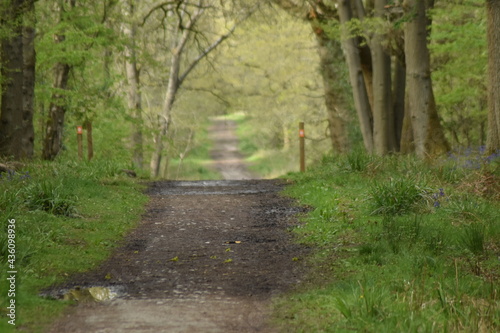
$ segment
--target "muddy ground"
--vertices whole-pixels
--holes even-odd
[[[238,151],[233,148],[233,155],[224,150],[223,145],[234,147],[233,124],[229,126],[215,122],[212,130],[216,144],[213,154],[216,168],[233,167],[224,176],[234,180],[212,181],[160,181],[151,184],[147,192],[151,199],[141,223],[107,261],[94,271],[72,277],[64,288],[99,286],[106,286],[117,292],[118,297],[110,301],[81,303],[73,307],[48,331],[52,333],[90,332],[274,332],[270,320],[270,308],[273,297],[288,290],[302,280],[304,268],[301,260],[308,250],[293,243],[289,228],[297,223],[296,216],[301,210],[289,199],[282,197],[279,193],[284,185],[279,180],[251,180]],[[237,169],[244,171],[238,177]]]

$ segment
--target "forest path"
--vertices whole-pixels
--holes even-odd
[[[284,292],[300,281],[304,267],[298,259],[308,250],[292,242],[288,229],[297,222],[294,215],[302,209],[294,206],[292,201],[279,195],[284,183],[277,180],[242,180],[213,181],[160,181],[152,183],[148,190],[150,201],[140,224],[125,240],[122,246],[96,270],[73,277],[63,288],[100,286],[109,287],[118,293],[118,297],[110,301],[98,303],[81,303],[70,308],[63,317],[50,328],[50,333],[109,332],[275,332],[268,322],[272,297]],[[213,127],[215,138],[220,138],[219,142],[231,148],[231,153],[224,152],[217,143],[213,154],[216,167],[231,166],[225,177],[237,177],[236,169],[242,171],[239,177],[250,177],[243,166],[231,135],[235,126],[218,123]]]
[[[230,180],[256,179],[256,176],[250,172],[238,148],[238,140],[236,134],[237,125],[235,121],[225,119],[224,117],[216,117],[212,119],[212,125],[209,129],[209,135],[213,142],[214,146],[210,153],[213,161],[212,164],[215,169],[221,173],[223,179]]]

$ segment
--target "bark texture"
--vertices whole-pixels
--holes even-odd
[[[430,69],[430,56],[427,44],[427,28],[426,5],[424,1],[416,0],[407,0],[405,3],[408,15],[412,17],[410,21],[406,23],[405,32],[405,45],[408,99],[411,118],[411,125],[413,129],[415,152],[421,158],[429,158],[449,151],[449,145],[445,137],[437,112],[433,90]]]
[[[333,150],[339,153],[343,153],[347,151],[349,146],[347,130],[348,117],[346,109],[347,102],[344,94],[342,90],[339,86],[340,76],[341,76],[339,67],[343,60],[343,56],[340,43],[327,37],[325,33],[313,22],[313,29],[316,33],[316,37],[318,45],[318,51],[320,58],[320,65],[323,82],[325,98],[325,103],[327,114],[330,138]]]
[[[349,69],[351,85],[353,90],[354,101],[359,121],[364,144],[365,148],[369,153],[373,152],[373,131],[372,129],[373,119],[368,92],[365,81],[360,55],[359,43],[356,37],[352,37],[343,40],[343,46],[346,53],[346,58]],[[338,0],[338,10],[341,24],[345,25],[347,23],[351,20],[353,16],[351,2],[346,0]]]
[[[32,157],[34,144],[33,112],[35,67],[34,32],[34,0],[14,0],[7,6],[1,5],[2,19],[2,24],[12,28],[11,35],[1,39],[1,64],[2,86],[0,125],[0,155],[18,160]]]
[[[485,3],[487,4],[488,34],[488,74],[489,80],[488,84],[489,88],[488,95],[488,108],[489,106],[488,121],[487,150],[490,154],[500,150],[500,1],[496,0],[489,0]]]
[[[163,139],[167,135],[171,121],[171,114],[177,92],[180,86],[179,78],[180,74],[181,57],[190,34],[190,30],[195,23],[201,12],[198,12],[198,14],[194,14],[186,28],[178,31],[178,36],[173,45],[171,59],[169,76],[161,114],[159,117],[159,132],[155,135],[154,148],[150,163],[150,172],[152,178],[157,178],[160,172],[160,166],[164,148]]]
[[[375,32],[375,34],[371,41],[370,45],[373,67],[373,132],[375,153],[379,155],[386,155],[387,153],[395,151],[396,145],[394,111],[392,100],[391,56],[385,50],[382,43],[386,37],[379,32]],[[384,19],[384,11],[387,0],[375,0],[375,18]]]

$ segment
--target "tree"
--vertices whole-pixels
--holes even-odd
[[[449,151],[449,145],[446,139],[438,116],[432,85],[430,65],[430,55],[427,43],[429,21],[427,17],[427,6],[426,2],[419,0],[407,0],[405,4],[407,10],[406,14],[410,18],[405,27],[405,46],[408,100],[409,110],[411,118],[411,125],[413,130],[414,144],[416,154],[421,158],[426,159]]]
[[[298,18],[309,21],[313,32],[315,34],[318,46],[317,51],[320,57],[320,70],[323,81],[324,97],[327,114],[330,138],[333,150],[340,153],[345,152],[349,146],[349,142],[347,126],[349,118],[347,109],[348,105],[344,90],[340,87],[341,77],[341,70],[339,65],[343,56],[341,46],[339,42],[328,35],[324,28],[328,21],[334,20],[336,15],[334,10],[325,5],[323,1],[317,1],[316,4],[290,0],[273,0],[274,3],[291,15]]]
[[[320,11],[317,9],[311,8],[308,16],[317,41],[318,51],[320,58],[320,69],[323,81],[324,94],[328,120],[329,132],[333,150],[339,153],[343,153],[347,151],[349,147],[348,133],[347,131],[348,117],[346,97],[340,83],[342,80],[341,75],[341,70],[339,64],[343,57],[341,45],[337,40],[330,38],[321,26],[321,22],[334,19],[330,16],[335,15],[330,11]]]
[[[489,79],[488,102],[489,109],[488,118],[487,152],[492,153],[497,152],[500,148],[500,1],[496,0],[486,0],[488,27],[487,33],[488,37],[488,75]]]
[[[395,117],[392,96],[392,87],[391,57],[384,46],[384,42],[387,40],[382,31],[375,31],[370,42],[370,47],[373,65],[373,132],[374,150],[379,155],[383,155],[396,150],[396,140]],[[375,0],[374,16],[380,23],[384,23],[386,12],[387,0]]]
[[[138,26],[136,16],[136,7],[133,1],[128,0],[125,4],[124,15],[126,20],[122,25],[122,30],[126,40],[124,53],[125,59],[125,69],[128,87],[127,92],[127,102],[132,121],[132,161],[135,167],[142,169],[144,156],[143,158],[142,110],[142,94],[140,86],[140,75],[137,58],[137,47],[136,42]]]
[[[171,121],[172,111],[177,93],[187,77],[200,62],[203,59],[233,33],[237,25],[235,25],[225,33],[221,35],[192,59],[187,59],[187,64],[181,72],[182,61],[186,56],[186,46],[190,38],[196,37],[196,26],[201,17],[209,10],[215,7],[206,1],[200,0],[195,3],[185,1],[177,5],[175,15],[176,19],[173,23],[172,38],[172,44],[170,50],[170,63],[166,89],[165,91],[161,113],[158,115],[159,123],[159,128],[154,139],[154,149],[151,157],[150,166],[151,176],[154,178],[158,177],[164,148],[164,139],[168,133]],[[251,12],[244,19],[253,13]]]
[[[59,155],[63,145],[65,124],[68,113],[82,124],[91,124],[96,114],[97,109],[103,110],[112,103],[113,99],[110,90],[110,76],[105,67],[106,57],[102,57],[103,50],[109,48],[116,47],[116,36],[105,24],[115,0],[97,1],[61,0],[50,3],[40,3],[39,13],[50,17],[52,21],[44,20],[45,25],[39,27],[40,39],[38,43],[39,50],[43,50],[43,56],[39,60],[40,72],[43,72],[43,81],[52,81],[51,86],[44,84],[39,88],[43,91],[41,101],[43,109],[48,106],[44,131],[42,158],[48,160],[53,160]]]
[[[65,120],[66,106],[64,99],[65,95],[64,91],[68,88],[69,77],[72,65],[65,61],[60,61],[55,64],[53,71],[54,80],[53,83],[53,92],[49,109],[49,114],[45,129],[42,157],[45,160],[54,160],[58,155],[63,143],[63,132]],[[64,8],[63,2],[58,2],[59,21],[61,22],[65,20],[66,11],[70,11],[74,9],[76,5],[76,0],[69,0],[69,8]],[[64,43],[66,36],[62,33],[58,33],[54,35],[54,43],[59,44]],[[63,47],[62,51],[66,51]]]
[[[33,115],[35,72],[34,25],[34,0],[13,0],[9,2],[3,2],[0,6],[2,21],[2,26],[10,27],[1,40],[1,80],[2,84],[1,93],[0,140],[0,155],[17,159],[31,158],[33,154],[34,140]]]
[[[355,105],[365,148],[369,153],[373,152],[373,118],[369,94],[372,86],[369,77],[368,81],[364,73],[361,55],[361,47],[357,36],[352,36],[347,32],[349,37],[342,39],[343,45],[346,55],[346,60],[349,70]],[[346,0],[338,0],[339,21],[345,28],[353,18],[353,14],[351,2]],[[364,66],[366,71],[366,66]]]

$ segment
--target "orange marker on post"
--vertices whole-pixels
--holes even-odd
[[[78,155],[81,160],[83,157],[83,151],[82,138],[83,130],[82,126],[77,126],[77,137],[78,151]]]
[[[300,157],[300,170],[301,172],[305,172],[305,137],[304,122],[300,122],[299,125],[299,137]]]

